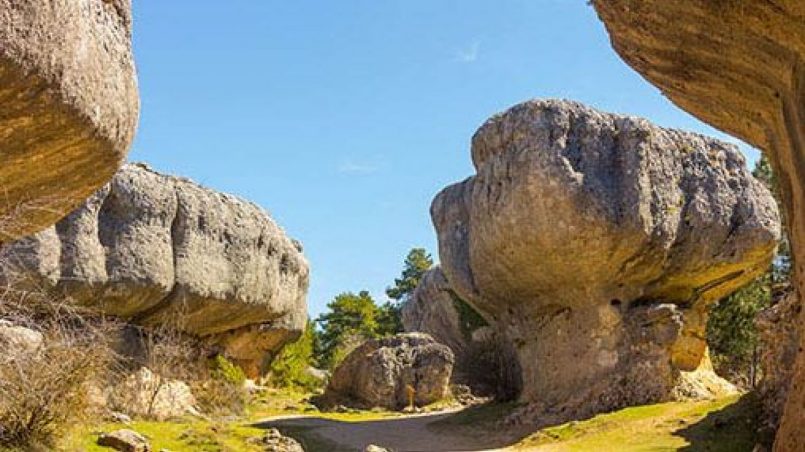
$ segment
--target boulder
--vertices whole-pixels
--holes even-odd
[[[125,452],[149,452],[152,450],[149,442],[144,436],[135,431],[128,429],[120,429],[112,432],[101,434],[96,443],[100,446],[111,448],[118,451]]]
[[[409,390],[414,389],[414,405],[423,406],[445,398],[449,393],[449,382],[454,362],[454,355],[447,346],[438,343],[426,334],[416,333],[407,333],[381,339],[368,340],[349,353],[334,371],[324,395],[325,400],[333,402],[338,401],[350,405],[369,408],[380,407],[396,410],[402,409],[409,405]]]
[[[438,193],[430,210],[438,236],[441,266],[455,293],[473,306],[516,350],[522,373],[522,400],[532,402],[541,419],[573,419],[629,405],[675,399],[682,372],[705,372],[709,369],[704,331],[709,306],[765,271],[772,258],[780,235],[778,212],[772,195],[751,176],[737,147],[700,135],[656,127],[644,119],[601,112],[571,101],[539,100],[522,103],[488,120],[472,138],[472,156],[477,174]]]
[[[0,349],[3,350],[3,356],[0,361],[13,360],[16,356],[25,355],[31,355],[37,353],[43,347],[43,334],[35,330],[25,327],[17,325],[9,321],[4,320],[0,320]]]
[[[3,188],[3,201],[0,205],[0,242],[5,242],[37,231],[51,225],[78,205],[111,178],[122,162],[134,135],[138,117],[139,102],[131,44],[131,6],[129,0],[33,0],[22,2],[15,0],[0,0],[0,87],[0,100],[3,106],[0,125],[0,184]]]
[[[154,373],[146,367],[142,367],[115,387],[109,390],[107,405],[118,411],[123,412],[127,415],[159,420],[164,420],[181,417],[186,415],[199,416],[196,400],[188,384],[179,380],[167,379]]]
[[[516,362],[496,333],[480,315],[466,302],[460,298],[450,286],[440,266],[436,266],[425,272],[411,297],[400,310],[404,331],[426,333],[440,343],[448,346],[455,355],[455,364],[450,381],[454,384],[469,386],[474,394],[495,395],[500,399],[511,399],[519,393],[519,371],[512,372],[512,365]]]
[[[613,47],[626,62],[657,87],[674,103],[707,123],[736,136],[768,153],[779,182],[795,264],[796,290],[802,295],[805,285],[805,195],[805,35],[803,28],[805,5],[801,0],[783,0],[768,2],[745,0],[723,1],[667,0],[593,0],[593,4],[610,35]],[[776,451],[805,451],[801,428],[805,422],[805,345],[801,343],[785,413],[775,444]]]
[[[6,283],[28,294],[40,292],[67,297],[82,305],[147,326],[168,326],[202,338],[216,345],[256,375],[267,352],[276,351],[285,343],[298,337],[305,325],[308,266],[298,242],[290,239],[262,208],[230,195],[215,192],[186,179],[160,174],[140,164],[126,164],[115,176],[112,181],[56,225],[32,236],[7,245],[1,249]]]

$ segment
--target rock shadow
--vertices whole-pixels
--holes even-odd
[[[757,443],[769,445],[773,439],[766,434],[757,430],[760,407],[757,399],[754,394],[747,394],[737,402],[717,411],[711,412],[700,420],[676,431],[672,434],[686,439],[690,444],[679,451],[692,452],[706,451],[711,452],[751,452]]]

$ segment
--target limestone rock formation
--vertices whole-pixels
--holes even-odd
[[[0,242],[35,232],[56,222],[110,179],[122,162],[135,132],[139,105],[131,45],[131,0],[31,0],[23,2],[15,0],[0,0],[0,100],[3,106],[0,121],[0,184],[4,192],[0,206]]]
[[[517,364],[504,348],[496,333],[477,312],[454,292],[440,267],[436,266],[425,273],[409,301],[404,304],[401,311],[402,322],[405,331],[426,333],[440,343],[448,346],[455,355],[455,364],[451,379],[452,383],[471,387],[476,395],[495,395],[502,399],[510,399],[519,392],[519,370],[511,372],[512,364]]]
[[[779,424],[789,387],[800,342],[800,326],[798,320],[802,311],[802,306],[798,297],[791,290],[776,296],[772,306],[761,311],[756,318],[756,324],[762,345],[761,366],[763,370],[763,377],[758,387],[759,399],[763,406],[763,428],[775,432]]]
[[[108,390],[106,405],[115,411],[124,413],[129,416],[153,419],[162,421],[187,415],[200,416],[196,400],[189,385],[183,381],[167,379],[153,373],[148,367],[143,367],[131,374],[116,386]]]
[[[449,347],[456,356],[463,354],[469,347],[468,335],[472,332],[469,326],[462,325],[459,313],[454,306],[456,302],[455,297],[441,268],[437,266],[427,271],[422,277],[410,300],[402,307],[401,316],[404,329],[408,332],[422,332],[431,335],[436,341]]]
[[[677,398],[682,373],[707,369],[705,330],[707,307],[764,271],[771,260],[780,234],[777,209],[771,194],[751,176],[737,147],[700,135],[656,127],[641,118],[607,114],[570,101],[540,100],[521,104],[488,120],[472,138],[472,155],[477,174],[440,192],[430,209],[438,235],[441,266],[453,289],[515,346],[523,374],[522,399],[532,402],[548,419],[552,413],[558,419],[579,417],[627,405]]]
[[[138,164],[127,164],[117,173],[112,181],[55,226],[2,248],[3,261],[13,267],[5,272],[15,288],[34,289],[67,296],[79,303],[142,325],[166,325],[208,340],[225,348],[229,357],[248,363],[253,375],[267,351],[273,351],[300,334],[306,320],[306,295],[308,284],[308,266],[298,242],[290,239],[262,208],[232,196],[215,192],[185,179],[160,174]]]
[[[408,386],[414,389],[414,401],[417,406],[427,405],[444,398],[449,394],[449,382],[454,362],[454,355],[447,346],[438,343],[426,334],[416,333],[407,333],[381,339],[368,340],[353,350],[335,370],[324,395],[329,404],[341,403],[366,407],[382,407],[397,410],[408,406]]]
[[[611,37],[613,46],[623,59],[680,107],[712,125],[736,136],[768,153],[780,183],[796,274],[796,289],[801,295],[805,292],[805,167],[805,4],[800,0],[757,1],[747,0],[701,2],[694,0],[667,1],[663,0],[595,0],[593,4]],[[777,451],[805,450],[801,428],[805,422],[805,353],[800,351],[785,414],[775,445]]]

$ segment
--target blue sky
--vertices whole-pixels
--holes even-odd
[[[416,245],[437,252],[429,212],[430,201],[442,187],[471,175],[469,137],[486,118],[519,102],[538,97],[571,98],[605,110],[644,116],[661,125],[689,129],[729,139],[679,110],[617,58],[599,21],[585,0],[399,0],[283,1],[135,0],[134,40],[142,102],[140,128],[129,159],[147,162],[160,171],[187,176],[207,186],[247,198],[265,207],[289,234],[302,242],[311,265],[310,312],[315,317],[336,293],[366,289],[382,301],[384,288],[399,274],[405,253]],[[751,161],[758,154],[744,146]]]

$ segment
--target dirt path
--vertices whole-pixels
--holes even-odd
[[[302,442],[307,452],[344,451],[363,451],[367,445],[372,444],[384,447],[395,452],[423,452],[490,451],[499,450],[517,441],[516,437],[509,433],[482,431],[470,428],[449,428],[439,425],[454,416],[457,411],[422,414],[368,421],[351,422],[304,416],[268,419],[256,425],[267,428],[274,427]]]

